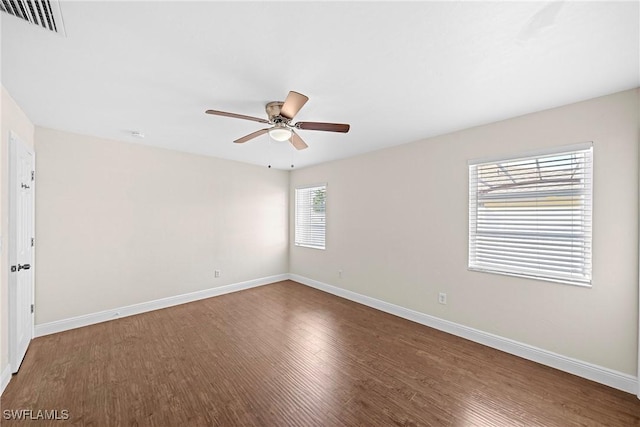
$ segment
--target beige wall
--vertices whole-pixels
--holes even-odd
[[[0,373],[9,365],[8,346],[8,254],[7,250],[8,238],[8,158],[9,132],[13,131],[27,146],[34,147],[34,126],[3,86],[0,88],[0,132],[1,136],[0,159],[0,222],[2,249],[0,256]]]
[[[36,324],[40,324],[121,306],[291,271],[297,274],[624,373],[636,375],[638,303],[638,180],[639,90],[633,90],[292,172],[279,171],[223,160],[197,156],[40,128],[35,129],[38,177],[36,191]],[[594,141],[594,251],[593,288],[587,288],[467,271],[467,159],[506,155],[586,141]],[[328,231],[326,252],[288,245],[287,217],[289,180],[291,189],[298,185],[328,182]],[[1,217],[3,248],[0,269],[0,371],[8,364],[7,339],[7,261],[5,249],[7,232],[7,131],[12,128],[27,144],[34,145],[34,126],[2,88]],[[448,305],[437,304],[437,292],[448,293]],[[222,278],[213,279],[213,269],[222,269]]]
[[[37,172],[36,187],[36,325],[123,306],[288,272],[288,172],[229,161],[79,135],[36,127]],[[214,269],[222,270],[221,278],[214,278]]]
[[[292,172],[291,187],[327,181],[327,249],[323,251],[293,246],[292,228],[290,244],[290,272],[567,356],[632,375],[636,374],[638,307],[638,182],[639,90],[633,90],[533,114]],[[468,160],[490,156],[517,155],[528,151],[577,143],[594,141],[593,287],[586,288],[528,279],[467,271],[468,233]],[[448,305],[437,304],[437,295],[441,291],[448,293]],[[424,120],[429,121],[429,112],[424,111]],[[337,277],[339,268],[343,270],[342,278]]]

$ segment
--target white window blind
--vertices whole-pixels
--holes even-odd
[[[326,223],[325,219],[326,201],[326,185],[319,185],[310,187],[296,188],[295,193],[295,245],[321,249],[325,249],[325,245]]]
[[[588,144],[558,152],[520,158],[469,163],[469,269],[517,275],[581,285],[591,285],[592,255],[592,145]]]

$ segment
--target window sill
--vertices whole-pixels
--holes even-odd
[[[310,245],[300,244],[297,243],[293,245],[297,247],[302,247],[307,248],[319,250],[326,250],[326,247],[314,246]]]
[[[510,276],[548,282],[557,283],[580,287],[585,288],[592,288],[592,282],[575,281],[564,279],[547,277],[531,275],[520,273],[509,272],[478,267],[472,267],[468,266],[467,269],[469,271]]]

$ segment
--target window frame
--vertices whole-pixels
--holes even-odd
[[[295,187],[294,192],[294,246],[320,250],[326,250],[327,219],[327,191],[328,187],[327,183],[318,183],[314,184],[304,185]],[[303,236],[298,236],[299,224],[298,197],[299,191],[307,190],[311,190],[314,189],[324,189],[324,210],[322,214],[323,230],[322,245],[318,245],[314,244],[307,239],[303,239]],[[313,208],[311,205],[308,208],[310,212]]]
[[[468,249],[467,270],[512,276],[585,287],[592,287],[593,273],[593,169],[594,162],[593,157],[593,142],[586,142],[577,144],[561,146],[550,149],[527,152],[515,155],[476,159],[468,161],[468,205],[469,209],[468,216]],[[477,186],[475,194],[473,192],[474,178],[476,186],[480,178],[472,176],[473,170],[477,170],[477,166],[494,164],[525,161],[558,155],[559,156],[573,154],[587,152],[586,157],[589,162],[580,166],[585,173],[582,184],[588,187],[584,192],[585,200],[588,204],[588,208],[582,208],[580,212],[581,219],[585,224],[585,240],[588,244],[588,254],[583,257],[588,274],[583,278],[567,278],[558,273],[554,275],[539,269],[535,272],[523,272],[524,268],[507,267],[503,266],[497,267],[491,267],[474,261],[473,256],[477,247],[472,246],[476,241],[477,234],[473,228],[478,222],[477,212],[479,204]],[[523,257],[524,260],[531,260],[533,257]],[[476,217],[472,218],[474,212]]]

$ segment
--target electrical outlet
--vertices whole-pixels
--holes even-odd
[[[447,294],[443,292],[440,292],[438,295],[438,302],[441,304],[447,304]]]
[[[219,270],[214,270],[214,276],[215,278],[219,278],[221,274],[221,271]]]

